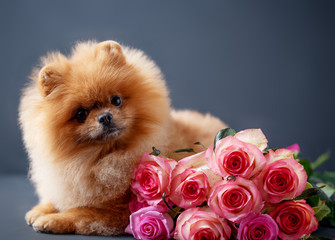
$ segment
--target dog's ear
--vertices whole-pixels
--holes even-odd
[[[120,44],[114,41],[105,41],[97,44],[95,48],[95,55],[102,58],[102,60],[106,60],[110,63],[114,65],[121,64],[125,63],[125,57],[123,53],[122,48]]]
[[[38,82],[39,80],[39,88],[42,95],[42,96],[46,97],[60,85],[63,83],[63,78],[61,74],[57,71],[55,67],[51,65],[46,65],[48,66],[43,67],[39,73]]]

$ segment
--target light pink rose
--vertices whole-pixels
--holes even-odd
[[[305,203],[305,200],[300,200],[298,201],[285,201],[282,203],[277,205],[277,207],[271,212],[268,214],[277,222],[279,229],[279,237],[282,239],[293,240],[298,239],[313,232],[313,231],[317,230],[318,226],[318,222],[314,215],[314,210],[309,205]]]
[[[132,192],[136,194],[140,202],[146,201],[150,205],[156,206],[162,203],[162,194],[165,193],[167,200],[169,195],[170,177],[171,172],[177,163],[175,160],[169,159],[164,158],[159,156],[151,155],[149,153],[145,153],[142,157],[140,162],[135,169],[134,173],[133,182],[131,186]]]
[[[176,228],[174,234],[174,238],[177,240],[192,240],[213,239],[228,240],[231,235],[231,230],[226,220],[219,217],[207,207],[201,208],[191,208],[181,213],[177,220],[176,224]]]
[[[291,145],[286,147],[286,149],[288,149],[296,152],[300,152],[300,146],[297,144],[293,144]]]
[[[265,214],[256,213],[252,213],[242,220],[239,226],[237,235],[237,239],[240,240],[248,240],[252,239],[263,240],[276,240],[278,237],[278,232],[279,230],[277,224],[269,215]]]
[[[199,153],[180,160],[172,172],[171,177],[171,187],[170,200],[180,207],[185,209],[193,207],[200,205],[207,200],[207,197],[210,190],[210,186],[212,185],[221,178],[213,173],[206,165],[205,152]]]
[[[133,235],[136,239],[146,240],[144,239],[169,239],[172,237],[172,233],[174,225],[173,219],[171,217],[168,213],[166,213],[164,208],[159,206],[156,207],[150,206],[141,209],[135,212],[130,215],[130,223],[126,229],[125,232]]]
[[[220,175],[224,177],[231,175],[243,177],[249,179],[257,175],[261,170],[265,164],[266,160],[261,150],[256,146],[252,144],[242,141],[238,139],[234,136],[227,136],[216,143],[215,152],[212,144],[207,150],[206,155],[208,166],[215,172]]]
[[[218,215],[227,219],[233,222],[239,222],[250,213],[258,212],[262,209],[263,205],[262,199],[261,195],[256,186],[252,181],[237,176],[236,181],[232,180],[222,180],[216,183],[216,185],[212,188],[208,202],[209,207]]]
[[[278,203],[284,200],[291,200],[298,196],[302,193],[306,186],[307,179],[307,175],[302,165],[292,158],[292,152],[286,149],[279,149],[275,151],[270,150],[266,157],[269,163],[263,170],[255,180],[264,200],[268,202],[274,203]]]
[[[142,208],[150,206],[149,205],[146,201],[140,202],[137,200],[137,196],[133,194],[131,194],[131,199],[129,203],[129,207],[130,213],[136,212],[137,211]]]

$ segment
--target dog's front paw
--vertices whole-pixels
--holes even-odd
[[[69,219],[63,217],[62,214],[56,213],[54,214],[48,214],[37,218],[32,225],[35,231],[42,232],[53,233],[60,234],[67,233],[71,233],[75,232],[73,222],[69,221]]]
[[[36,206],[26,213],[25,218],[26,221],[28,225],[33,225],[33,224],[38,218],[47,214],[56,213],[58,212],[53,205],[54,204],[48,203],[50,204],[41,204]]]

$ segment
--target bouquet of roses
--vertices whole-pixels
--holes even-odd
[[[130,223],[126,230],[137,239],[246,239],[305,239],[318,228],[318,224],[325,216],[332,217],[330,208],[326,204],[329,199],[323,200],[324,192],[320,189],[326,186],[313,187],[307,180],[312,169],[308,161],[296,159],[300,150],[298,145],[280,149],[269,149],[266,137],[260,129],[249,129],[236,133],[233,129],[227,128],[218,132],[212,145],[202,152],[190,156],[178,161],[161,156],[159,151],[155,147],[153,153],[144,153],[139,164],[135,170],[131,187],[132,197],[130,204]],[[178,151],[193,151],[193,149],[183,149]]]

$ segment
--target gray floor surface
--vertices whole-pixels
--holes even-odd
[[[108,237],[94,236],[70,235],[59,235],[39,233],[35,232],[31,227],[26,224],[24,216],[27,211],[37,203],[37,196],[35,195],[33,187],[25,176],[17,175],[19,176],[7,175],[0,176],[0,240],[47,240],[80,239],[114,239],[121,240],[128,239],[126,240],[135,239],[130,236]]]
[[[0,240],[42,240],[49,239],[53,240],[72,239],[116,239],[120,240],[127,239],[135,239],[130,236],[108,237],[74,235],[58,235],[38,233],[26,224],[24,217],[25,213],[33,206],[37,203],[37,198],[34,192],[33,186],[29,182],[25,176],[19,175],[2,175],[0,178]],[[335,237],[335,228],[328,228],[320,227],[318,231],[312,235],[318,236]]]

